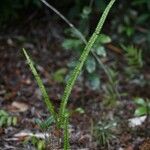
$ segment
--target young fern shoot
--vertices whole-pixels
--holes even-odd
[[[94,33],[92,35],[84,49],[80,57],[76,67],[75,68],[68,81],[62,97],[61,103],[59,111],[59,126],[63,125],[64,119],[66,117],[64,117],[66,106],[68,102],[68,98],[69,98],[71,92],[77,78],[80,73],[85,61],[86,61],[87,58],[89,53],[93,46],[95,42],[98,37],[106,19],[106,17],[107,17],[110,10],[115,1],[116,0],[111,0],[104,11],[99,21]]]

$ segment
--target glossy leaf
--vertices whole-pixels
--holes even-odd
[[[142,98],[136,98],[135,101],[135,103],[139,105],[144,105],[142,106],[146,105],[146,103],[144,99]]]
[[[148,114],[147,113],[147,108],[145,107],[139,107],[135,110],[135,114],[134,112],[135,116],[140,116]]]
[[[106,57],[106,52],[104,47],[102,46],[100,46],[96,48],[95,51],[97,55],[101,56]]]
[[[62,47],[68,50],[71,49],[75,49],[79,47],[82,43],[80,40],[76,39],[68,39],[64,40],[64,42],[62,43]]]
[[[93,74],[91,75],[90,75],[89,79],[90,83],[89,81],[91,88],[91,89],[95,90],[99,89],[100,85],[100,79],[98,75]]]
[[[94,72],[96,68],[96,63],[94,58],[93,57],[89,57],[87,60],[86,65],[86,70],[90,73]]]
[[[104,34],[100,34],[98,37],[97,42],[104,44],[110,43],[111,41],[111,39],[108,35]]]

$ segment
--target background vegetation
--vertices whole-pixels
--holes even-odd
[[[150,74],[149,70],[150,62],[150,28],[150,0],[117,0],[109,15],[102,31],[95,43],[80,74],[69,101],[68,107],[62,110],[58,110],[63,89],[67,82],[75,66],[77,65],[79,57],[82,53],[86,43],[93,33],[98,21],[99,17],[103,12],[110,0],[60,0],[55,1],[47,0],[50,4],[61,12],[81,33],[84,38],[66,24],[51,10],[47,7],[39,0],[2,0],[0,3],[0,65],[1,69],[0,76],[0,112],[0,136],[2,133],[2,139],[0,144],[0,148],[7,145],[6,135],[10,136],[9,134],[13,135],[14,131],[26,128],[46,134],[44,139],[34,134],[28,134],[29,138],[25,139],[21,136],[19,146],[26,145],[30,147],[35,147],[40,150],[48,148],[55,148],[64,145],[64,147],[88,148],[109,149],[122,148],[124,144],[127,149],[133,149],[140,145],[148,147],[150,134],[149,131],[150,96],[149,92],[150,86]],[[28,50],[23,52],[27,58],[32,71],[41,89],[47,108],[52,115],[50,116],[41,102],[41,95],[36,86],[30,72],[26,71],[25,59],[21,55],[20,51],[23,47]],[[131,124],[133,117],[147,118],[139,126]],[[23,105],[16,106],[24,98],[27,105]],[[22,96],[20,89],[24,90],[25,96]],[[27,52],[33,56],[33,63]],[[15,112],[17,107],[22,110]],[[59,139],[64,138],[64,143]],[[52,100],[50,103],[48,96]],[[28,106],[33,109],[25,108]],[[27,120],[28,124],[23,123]],[[50,139],[47,133],[50,133]],[[46,91],[44,86],[46,86],[47,92]],[[54,103],[54,108],[51,103]],[[61,121],[59,117],[63,118]]]

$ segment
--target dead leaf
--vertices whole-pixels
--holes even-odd
[[[129,126],[132,127],[140,126],[145,120],[146,118],[146,116],[140,116],[142,117],[138,117],[132,118],[128,120],[129,122]]]
[[[14,138],[18,138],[19,139],[17,140],[22,139],[29,137],[32,137],[33,136],[38,138],[45,139],[49,137],[49,134],[47,133],[35,133],[35,134],[30,131],[29,131],[23,130],[25,131],[22,131],[14,135]]]
[[[20,102],[14,101],[12,104],[12,108],[13,112],[23,112],[27,111],[29,107],[28,106],[28,105],[22,102]]]

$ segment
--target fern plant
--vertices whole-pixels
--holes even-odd
[[[42,95],[44,99],[44,101],[46,105],[48,110],[54,118],[55,120],[56,122],[57,120],[56,115],[53,104],[52,104],[51,100],[50,100],[44,85],[40,77],[35,68],[31,59],[27,53],[25,49],[23,49],[23,52],[26,58],[32,72],[41,91]]]
[[[128,47],[122,46],[125,51],[125,56],[128,66],[126,69],[126,72],[131,78],[138,74],[139,74],[140,71],[138,71],[142,68],[143,64],[142,55],[142,50],[135,47],[131,45],[132,46],[126,46]]]
[[[106,121],[99,121],[97,125],[95,126],[94,130],[94,134],[97,140],[97,143],[101,145],[101,146],[108,147],[109,147],[109,145],[110,141],[114,138],[114,134],[113,130],[116,128],[117,124],[117,122],[113,121],[109,121],[109,123]]]
[[[94,33],[92,35],[86,45],[81,55],[77,64],[68,81],[65,89],[62,98],[58,114],[55,110],[54,107],[54,106],[49,98],[49,97],[43,84],[41,79],[36,70],[31,59],[27,53],[25,49],[23,49],[23,52],[26,58],[32,72],[34,76],[41,91],[44,98],[44,101],[49,111],[53,117],[56,123],[56,124],[59,128],[63,128],[66,134],[65,135],[66,138],[64,138],[64,149],[67,150],[69,138],[68,140],[68,133],[66,133],[67,129],[68,120],[66,117],[66,108],[68,101],[69,95],[70,97],[71,92],[76,80],[80,73],[84,64],[88,57],[89,53],[93,46],[99,36],[101,30],[103,26],[107,16],[111,8],[115,1],[116,0],[111,0],[102,15],[102,16],[99,21]]]
[[[108,82],[104,88],[105,93],[104,98],[105,99],[104,104],[106,104],[108,106],[115,106],[118,99],[119,97],[120,99],[120,93],[118,91],[118,87],[117,87],[119,82],[118,77],[118,72],[114,69],[109,69],[111,68],[107,69],[109,74],[111,77]]]
[[[26,139],[26,140],[22,143],[27,144],[31,143],[37,150],[45,150],[46,148],[46,144],[45,140],[38,138],[37,137],[33,135],[33,136],[30,137]]]
[[[2,110],[0,110],[0,127],[5,127],[13,125],[14,127],[17,123],[17,117],[13,116],[10,116],[6,111]]]

